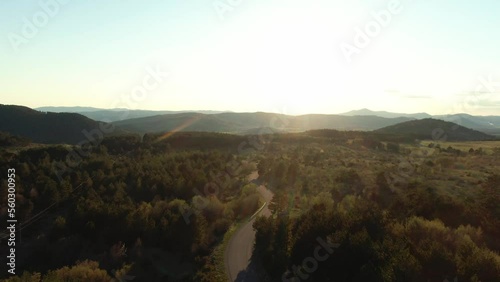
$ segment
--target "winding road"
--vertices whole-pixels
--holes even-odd
[[[224,255],[225,259],[226,271],[229,281],[234,282],[234,281],[243,282],[241,281],[249,282],[258,281],[255,268],[250,262],[252,256],[256,231],[252,228],[256,217],[254,217],[239,228],[229,242]],[[256,189],[264,199],[266,203],[270,202],[273,196],[272,192],[268,190],[265,186],[261,185]],[[271,214],[267,204],[257,216],[270,216]],[[256,171],[249,176],[249,180],[252,181],[259,177]]]

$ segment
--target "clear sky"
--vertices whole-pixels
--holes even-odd
[[[427,112],[433,114],[467,113],[500,115],[500,0],[443,0],[439,1],[391,0],[177,0],[109,0],[105,1],[47,0],[36,1],[16,0],[1,0],[0,8],[0,103],[32,106],[87,106],[107,108],[128,106],[137,109],[174,110],[228,110],[242,112],[265,111],[292,114],[319,113],[337,113],[363,108],[401,112]],[[158,72],[168,72],[169,76],[157,83],[148,77],[154,69]],[[143,93],[145,80],[149,89]]]

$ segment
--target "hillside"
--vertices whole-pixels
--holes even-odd
[[[31,142],[27,139],[19,136],[9,134],[9,133],[0,131],[0,147],[19,146],[24,146],[29,144]]]
[[[96,129],[99,129],[100,123],[79,114],[73,113],[50,113],[40,112],[24,106],[6,105],[0,105],[0,131],[30,139],[34,142],[50,144],[61,143],[76,144],[81,141],[87,140],[82,131],[86,130],[89,132]],[[122,129],[116,129],[109,134],[117,134],[124,133]]]
[[[496,137],[475,130],[464,127],[455,123],[445,121],[436,119],[424,119],[420,120],[417,120],[405,122],[376,130],[375,132],[380,133],[391,134],[410,135],[415,136],[415,138],[426,140],[430,140],[446,138],[444,141],[478,141],[494,139]],[[438,130],[442,130],[445,133],[440,134]]]
[[[446,115],[434,116],[434,118],[440,119],[446,121],[453,122],[465,127],[480,131],[488,134],[495,135],[500,135],[500,116],[474,116],[466,114],[455,114],[453,115]]]
[[[163,132],[176,130],[181,131],[201,131],[233,133],[258,132],[257,128],[264,128],[277,132],[297,132],[315,129],[361,130],[368,131],[410,120],[409,118],[397,118],[391,119],[379,117],[374,117],[354,116],[354,117],[335,115],[313,115],[291,116],[281,114],[257,112],[258,113],[224,113],[207,115],[198,113],[189,113],[162,115],[114,122],[114,124],[126,130],[142,133]]]

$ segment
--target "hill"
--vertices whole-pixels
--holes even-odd
[[[392,119],[379,117],[353,116],[354,117],[335,115],[311,115],[293,116],[271,113],[255,112],[257,113],[224,113],[207,115],[198,113],[189,113],[162,115],[114,122],[114,124],[124,129],[140,133],[145,133],[175,131],[203,131],[214,132],[237,133],[239,134],[251,132],[253,133],[258,132],[258,128],[264,128],[268,131],[279,132],[299,132],[314,129],[362,130],[368,131],[399,123],[410,120],[409,118],[396,118]]]
[[[102,133],[99,127],[106,124],[97,122],[79,114],[73,113],[50,113],[40,112],[24,106],[6,105],[0,105],[0,131],[30,139],[34,142],[39,143],[52,144],[59,143],[76,144],[87,139],[83,132],[85,129],[88,132],[98,129]],[[106,135],[126,133],[120,129],[115,129],[114,131]]]
[[[174,111],[164,110],[160,111],[150,110],[135,110],[122,108],[108,109],[104,109],[88,107],[40,107],[34,109],[36,110],[45,112],[66,113],[78,113],[96,121],[112,122],[135,118],[139,118],[159,115],[170,114],[188,113],[192,113],[215,114],[222,113],[222,111],[212,111],[208,110],[204,111]]]
[[[436,119],[424,119],[420,120],[415,120],[401,123],[376,130],[375,132],[389,134],[410,135],[416,138],[426,140],[436,140],[443,138],[447,138],[441,141],[479,141],[496,139],[495,137],[476,130],[470,129],[454,123]]]
[[[467,114],[436,115],[433,116],[426,113],[404,114],[406,113],[396,113],[384,111],[374,111],[367,109],[349,111],[340,115],[353,116],[374,116],[390,118],[401,117],[406,117],[414,119],[418,119],[433,118],[455,123],[468,128],[483,132],[487,134],[500,136],[500,116],[475,116]]]
[[[467,114],[455,114],[453,115],[445,115],[435,116],[434,118],[440,119],[446,121],[453,122],[465,127],[480,131],[488,134],[495,135],[500,135],[500,116],[474,116]]]

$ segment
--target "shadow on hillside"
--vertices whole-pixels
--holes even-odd
[[[245,270],[239,272],[237,277],[234,282],[265,282],[270,281],[268,277],[265,272],[265,271],[260,263],[258,257],[256,260],[255,254],[253,254],[251,260],[250,264],[248,266]]]

